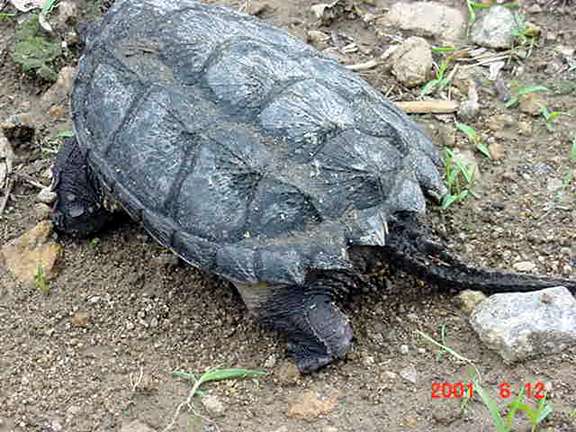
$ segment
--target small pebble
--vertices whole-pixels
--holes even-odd
[[[224,415],[225,409],[224,405],[221,400],[217,396],[213,395],[206,395],[201,400],[204,407],[210,415],[215,416],[220,416]]]
[[[524,262],[519,262],[514,264],[513,266],[514,270],[521,272],[531,272],[535,270],[537,265],[533,263],[528,261],[522,261]]]
[[[411,365],[401,370],[399,373],[400,376],[407,381],[413,384],[416,384],[417,380],[417,372],[414,366]]]
[[[264,364],[264,368],[268,369],[272,369],[277,363],[277,355],[275,354],[271,354],[266,360]]]
[[[34,211],[39,221],[40,220],[45,220],[50,219],[52,215],[52,211],[51,207],[46,204],[42,203],[36,203],[34,207]]]
[[[300,373],[296,365],[290,362],[285,362],[281,364],[277,372],[277,377],[279,382],[284,385],[293,384],[297,383],[300,378]]]
[[[49,188],[44,188],[38,193],[37,198],[36,198],[38,202],[50,205],[51,204],[52,204],[56,201],[57,195],[52,189],[48,187]]]
[[[72,316],[71,320],[74,325],[78,327],[87,327],[89,323],[90,319],[90,315],[87,312],[79,311]]]

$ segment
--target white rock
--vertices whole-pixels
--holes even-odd
[[[540,355],[560,352],[569,346],[576,344],[576,300],[565,287],[556,287],[528,293],[516,293],[496,294],[490,297],[476,308],[471,318],[471,324],[483,342],[489,347],[497,351],[507,363],[523,360]]]
[[[423,36],[431,36],[443,40],[458,40],[464,33],[466,25],[466,20],[464,15],[460,10],[446,6],[440,3],[434,2],[419,2],[409,3],[399,2],[392,5],[388,13],[380,22],[386,26],[393,26]]]
[[[473,25],[471,31],[471,41],[478,45],[490,48],[503,49],[511,47],[515,38],[514,33],[518,25],[516,15],[509,9],[503,6],[496,5],[492,7],[483,13]]]

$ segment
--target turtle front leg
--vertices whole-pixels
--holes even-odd
[[[57,230],[64,233],[79,237],[86,237],[100,230],[111,219],[111,215],[103,206],[103,195],[98,183],[91,171],[86,156],[79,147],[75,139],[67,139],[58,154],[53,169],[53,189],[57,196],[53,211],[53,221]]]
[[[266,327],[286,335],[288,339],[288,352],[294,357],[300,372],[309,373],[329,364],[335,360],[344,357],[350,347],[352,338],[352,331],[347,317],[338,307],[335,303],[335,290],[329,280],[319,279],[302,286],[295,286],[271,287],[260,285],[238,287],[250,310],[255,313],[260,322]]]

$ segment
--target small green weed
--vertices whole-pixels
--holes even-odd
[[[576,162],[576,135],[572,140],[571,148],[570,153],[570,161],[572,162]]]
[[[50,289],[49,285],[43,266],[40,264],[38,264],[36,272],[34,276],[34,285],[42,294],[47,295],[50,293]]]
[[[554,125],[556,121],[560,116],[564,114],[564,113],[557,111],[550,111],[548,107],[546,106],[542,106],[540,110],[541,115],[544,119],[546,128],[549,132],[553,132],[554,130]]]
[[[64,140],[75,136],[74,132],[70,130],[63,130],[55,135],[48,137],[41,142],[41,150],[43,155],[47,157],[53,157],[53,155],[57,154]]]
[[[444,352],[449,354],[458,360],[462,361],[468,364],[474,368],[478,376],[481,376],[477,368],[474,364],[473,361],[463,356],[454,350],[444,343],[439,342],[427,334],[421,331],[417,330],[416,333],[443,351],[440,352]],[[442,333],[442,337],[445,337],[445,329],[441,329]]]
[[[440,327],[440,331],[441,341],[444,346],[446,345],[446,326],[447,325],[443,324]],[[438,361],[442,360],[443,357],[446,352],[445,350],[439,350],[436,355],[436,360]]]
[[[466,0],[466,3],[469,15],[468,24],[468,31],[469,33],[470,29],[476,20],[477,17],[476,12],[478,10],[486,9],[490,8],[490,4],[487,4],[470,0]]]
[[[471,189],[475,181],[474,174],[474,168],[466,165],[455,158],[454,152],[450,148],[445,148],[443,153],[444,173],[444,183],[448,190],[442,199],[441,208],[444,210],[456,203],[465,200],[468,196],[472,194]]]
[[[522,388],[517,398],[509,405],[509,408],[514,414],[518,411],[522,411],[527,418],[531,426],[531,432],[535,432],[540,424],[553,412],[553,408],[546,398],[539,399],[535,407],[523,402],[524,393]],[[512,430],[513,419],[513,415],[508,422],[510,430]]]
[[[550,90],[546,87],[538,85],[534,85],[532,86],[526,86],[518,88],[514,93],[514,96],[507,101],[505,105],[508,108],[513,108],[518,104],[521,97],[528,94],[542,92],[549,92]]]
[[[3,21],[7,21],[16,17],[16,14],[12,13],[0,13],[0,22]]]
[[[451,62],[451,58],[449,57],[443,60],[439,65],[435,64],[436,69],[435,78],[427,82],[422,88],[420,94],[421,97],[440,91],[450,84],[450,78],[446,75]]]
[[[69,130],[64,130],[55,135],[55,136],[56,139],[60,139],[73,138],[75,135],[73,131]]]
[[[228,369],[210,369],[198,377],[194,373],[179,371],[172,372],[172,376],[192,381],[193,385],[186,400],[179,404],[174,414],[170,423],[164,428],[162,432],[166,432],[174,426],[181,411],[185,406],[190,406],[194,397],[203,394],[201,387],[204,384],[211,382],[234,379],[258,378],[267,375],[266,371],[245,369],[239,368],[232,368]]]
[[[456,126],[459,131],[465,134],[468,139],[475,147],[480,153],[492,161],[492,156],[487,146],[482,140],[480,136],[474,128],[468,125],[463,123],[457,122]]]
[[[445,54],[454,52],[456,49],[455,47],[447,46],[440,46],[438,47],[432,47],[431,49],[434,54]]]
[[[538,29],[534,26],[529,24],[526,20],[524,16],[520,14],[516,14],[516,25],[514,29],[513,33],[515,40],[518,44],[522,46],[529,45],[533,45],[538,39],[540,34]]]

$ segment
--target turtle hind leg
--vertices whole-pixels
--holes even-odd
[[[295,360],[301,373],[309,373],[321,368],[345,356],[350,347],[352,339],[352,330],[346,316],[335,303],[335,288],[330,280],[322,278],[309,282],[304,286],[295,285],[271,288],[266,296],[266,300],[262,302],[255,308],[251,308],[265,327],[286,335],[288,339],[288,351]],[[246,296],[241,292],[246,301]]]
[[[102,191],[89,166],[86,156],[82,151],[74,138],[65,141],[56,158],[53,169],[53,189],[57,196],[53,211],[53,221],[57,230],[64,233],[79,237],[86,237],[101,230],[111,219],[111,214],[104,208]]]

